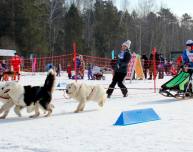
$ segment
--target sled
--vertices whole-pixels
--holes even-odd
[[[181,71],[180,73],[167,82],[161,86],[161,88],[159,92],[160,94],[166,97],[173,97],[177,99],[188,99],[193,97],[191,85],[192,85],[192,78],[191,74],[187,72]]]

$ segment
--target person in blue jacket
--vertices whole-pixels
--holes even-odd
[[[186,49],[184,50],[182,55],[183,63],[185,71],[187,71],[191,73],[193,73],[192,70],[193,72],[193,50],[192,49],[193,45],[193,41],[191,40],[187,40],[186,43]]]
[[[114,90],[115,85],[118,84],[118,85],[122,92],[123,96],[123,97],[127,97],[128,94],[126,93],[128,92],[127,89],[123,83],[123,81],[127,73],[127,70],[128,64],[131,58],[131,55],[129,50],[131,42],[132,41],[128,40],[121,45],[121,50],[118,56],[118,59],[114,67],[114,73],[112,81],[106,93],[107,93],[107,96],[109,99]]]

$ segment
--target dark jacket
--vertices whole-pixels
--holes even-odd
[[[157,67],[160,62],[160,57],[158,53],[155,54],[156,65]],[[153,54],[150,54],[150,66],[153,66]]]
[[[126,74],[127,72],[128,64],[131,58],[131,54],[130,54],[129,50],[125,50],[122,58],[118,57],[118,60],[115,67],[115,72],[124,73]]]
[[[142,55],[141,60],[142,60],[142,64],[144,69],[148,69],[149,67],[149,63],[148,59],[146,55]]]
[[[116,58],[114,59],[112,59],[110,63],[112,69],[115,69],[116,64],[118,59]]]

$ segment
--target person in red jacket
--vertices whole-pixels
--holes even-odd
[[[176,62],[177,64],[177,74],[180,70],[182,65],[183,59],[181,55],[177,58]]]
[[[14,72],[14,80],[16,80],[16,76],[17,76],[17,80],[20,80],[20,74],[21,60],[20,56],[16,53],[15,52],[15,57],[14,55],[11,59],[11,68]]]
[[[67,68],[68,78],[71,79],[72,75],[72,69],[71,65],[68,65]]]

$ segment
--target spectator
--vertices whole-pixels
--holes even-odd
[[[171,65],[170,61],[166,60],[165,67],[165,71],[166,75],[170,75],[171,73],[170,74]]]
[[[4,69],[4,71],[8,71],[9,69],[4,59],[2,62],[2,66]]]
[[[79,73],[82,80],[84,77],[85,67],[85,63],[82,55],[79,56],[80,62],[80,69]]]
[[[159,79],[163,79],[164,77],[164,59],[161,53],[159,56],[159,61],[160,61],[158,65],[158,77]]]
[[[80,73],[79,74],[80,70],[80,66],[81,64],[80,57],[78,56],[76,56],[76,59],[75,59],[73,59],[73,64],[74,62],[74,60],[76,61],[76,69],[75,76],[75,78],[77,74],[77,77]],[[75,66],[75,65],[74,65],[74,66]]]
[[[147,78],[147,74],[149,66],[149,62],[147,57],[144,53],[141,58],[142,62],[143,70],[145,78],[146,80]]]
[[[93,78],[93,73],[92,70],[93,72],[93,68],[92,64],[89,63],[88,66],[88,80],[92,80]]]
[[[67,68],[68,78],[71,79],[72,75],[72,69],[71,65],[68,64]]]
[[[14,80],[16,80],[16,76],[17,76],[17,80],[20,80],[20,74],[21,60],[18,54],[16,53],[14,54],[16,55],[11,58],[11,68],[12,66],[11,70],[12,68],[14,72]]]
[[[0,81],[2,81],[2,80],[4,69],[1,63],[0,64]]]
[[[58,64],[56,70],[57,75],[55,75],[60,77],[61,76],[60,71],[61,73],[61,64]]]
[[[154,67],[153,54],[151,54],[150,57],[149,61],[150,59],[149,63],[150,63],[149,71],[149,76],[148,80],[152,80],[152,76],[154,76]],[[156,64],[156,70],[157,70],[159,62],[160,62],[159,59],[159,55],[156,51],[155,58],[156,62],[155,60]],[[158,73],[156,73],[155,78],[157,74]]]

